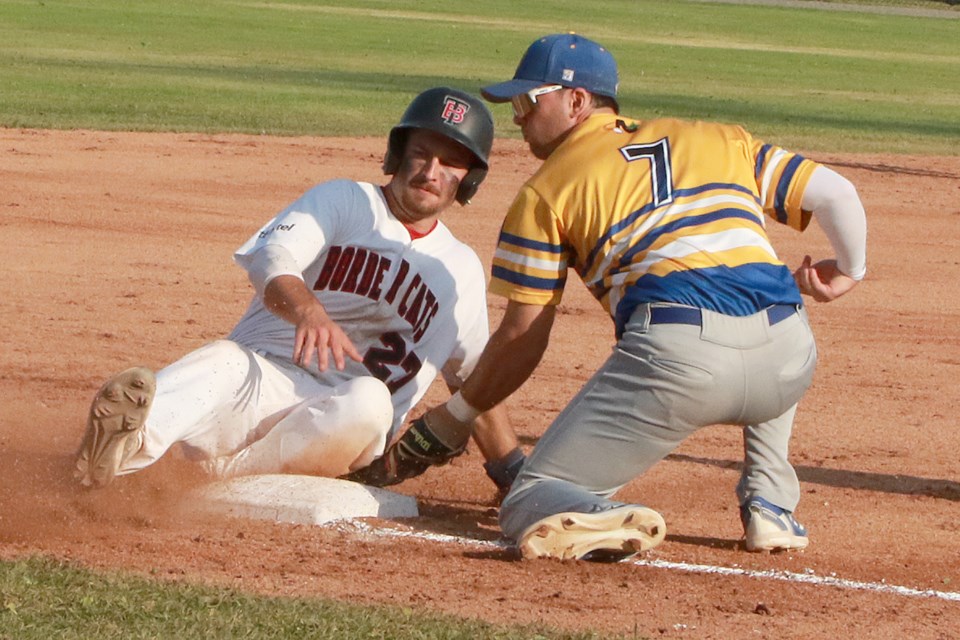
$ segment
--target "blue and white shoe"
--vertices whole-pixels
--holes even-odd
[[[792,512],[783,509],[760,497],[754,497],[740,507],[741,520],[744,525],[746,549],[750,551],[765,551],[803,549],[808,546],[807,530],[794,518]]]

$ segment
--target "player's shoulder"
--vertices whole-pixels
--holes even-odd
[[[312,185],[300,198],[297,205],[311,211],[328,213],[338,211],[345,213],[359,214],[365,211],[373,211],[379,209],[382,199],[379,194],[379,188],[372,184],[346,179],[334,179]]]
[[[637,120],[625,119],[628,131],[647,136],[654,135],[668,136],[681,134],[716,135],[740,137],[748,134],[742,126],[737,124],[712,121],[666,117]]]
[[[350,179],[342,178],[337,178],[315,184],[307,190],[306,195],[332,197],[339,195],[351,197],[357,195],[366,191],[365,184]]]
[[[480,260],[474,249],[464,241],[455,236],[452,230],[440,220],[437,225],[430,234],[432,250],[438,254],[442,254],[445,261],[449,260],[451,265],[464,267],[469,269],[482,268]]]
[[[471,246],[456,236],[447,224],[442,220],[438,220],[436,227],[431,231],[430,236],[435,242],[436,246],[440,249],[446,251],[450,251],[476,257],[475,252]]]

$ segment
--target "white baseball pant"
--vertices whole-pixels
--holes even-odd
[[[243,463],[233,470],[242,474],[265,473],[300,473],[333,478],[366,466],[383,452],[393,419],[393,407],[387,387],[376,378],[364,376],[352,379],[333,387],[325,386],[307,372],[289,362],[263,356],[231,340],[218,340],[190,353],[157,373],[157,391],[147,419],[143,445],[119,470],[118,475],[134,472],[155,462],[175,445],[180,445],[187,458],[200,460],[237,455]]]

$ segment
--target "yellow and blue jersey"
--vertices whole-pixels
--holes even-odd
[[[760,141],[738,126],[668,119],[634,120],[612,115],[593,115],[571,133],[521,189],[504,219],[493,264],[490,291],[523,304],[554,305],[561,300],[568,268],[573,268],[615,321],[619,332],[637,305],[646,302],[678,303],[736,316],[753,314],[773,304],[799,304],[801,299],[790,270],[778,259],[765,231],[766,216],[803,231],[812,215],[800,207],[804,189],[817,163]]]

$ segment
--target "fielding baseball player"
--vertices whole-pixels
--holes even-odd
[[[468,204],[486,175],[493,136],[492,117],[482,101],[459,90],[441,87],[425,91],[414,99],[390,135],[383,170],[392,177],[386,187],[340,179],[316,185],[259,230],[235,252],[235,261],[246,269],[256,292],[248,309],[228,337],[194,351],[155,374],[144,368],[129,369],[108,381],[94,398],[77,463],[77,477],[84,485],[103,486],[118,476],[145,468],[177,444],[217,477],[284,472],[337,477],[368,467],[398,435],[408,413],[440,373],[452,390],[459,387],[474,367],[488,336],[484,270],[474,251],[456,239],[438,217],[454,200]],[[468,438],[418,419],[371,473],[382,485],[398,482],[463,452]],[[475,435],[492,478],[504,492],[524,459],[499,409],[478,418]]]
[[[655,464],[699,428],[717,423],[742,426],[745,456],[737,491],[747,550],[800,549],[808,545],[807,532],[792,515],[800,498],[798,479],[787,458],[794,413],[815,372],[816,350],[800,292],[826,302],[849,292],[865,274],[866,217],[853,185],[830,169],[754,138],[741,127],[668,119],[640,120],[619,116],[617,66],[611,54],[598,44],[572,33],[541,37],[527,49],[512,80],[484,88],[482,94],[493,102],[513,102],[514,118],[534,155],[545,162],[521,189],[504,220],[494,260],[491,290],[508,298],[505,314],[472,375],[448,403],[427,416],[452,416],[465,421],[502,401],[529,377],[543,354],[570,268],[575,270],[612,319],[618,343],[607,361],[554,421],[533,450],[500,508],[503,534],[516,541],[524,558],[617,560],[660,544],[666,533],[663,517],[651,508],[610,499],[623,485]],[[808,255],[794,274],[779,260],[764,231],[767,217],[802,231],[815,216],[831,242],[837,258],[813,263]]]

